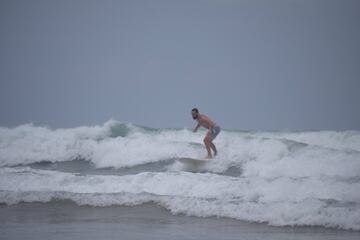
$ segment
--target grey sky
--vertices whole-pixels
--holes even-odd
[[[360,1],[354,0],[246,0],[232,1],[228,0],[138,1],[115,1],[35,0],[27,1],[1,0],[0,5],[0,126],[11,126],[31,122],[35,124],[56,127],[101,124],[112,117],[117,120],[155,127],[181,127],[194,125],[190,115],[191,108],[196,107],[213,118],[225,128],[266,130],[343,129],[360,129]]]

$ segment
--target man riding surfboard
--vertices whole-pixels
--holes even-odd
[[[208,154],[207,154],[206,158],[209,159],[213,158],[212,154],[211,149],[213,150],[215,157],[217,154],[217,150],[213,142],[212,141],[214,140],[221,130],[220,126],[219,126],[207,116],[203,114],[200,114],[198,109],[197,108],[193,108],[191,112],[192,116],[192,118],[198,122],[198,123],[193,132],[196,132],[200,126],[205,127],[203,128],[209,129],[208,130],[204,139],[204,143]]]

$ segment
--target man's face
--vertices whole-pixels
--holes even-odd
[[[192,117],[194,120],[198,118],[198,113],[194,111],[191,112],[192,116]]]

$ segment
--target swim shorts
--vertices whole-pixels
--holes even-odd
[[[222,129],[218,126],[214,126],[216,127],[212,128],[211,134],[212,136],[212,140],[214,140],[221,130]]]

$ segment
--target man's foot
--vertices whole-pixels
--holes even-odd
[[[207,159],[211,159],[214,158],[210,155],[208,155],[204,158]]]

